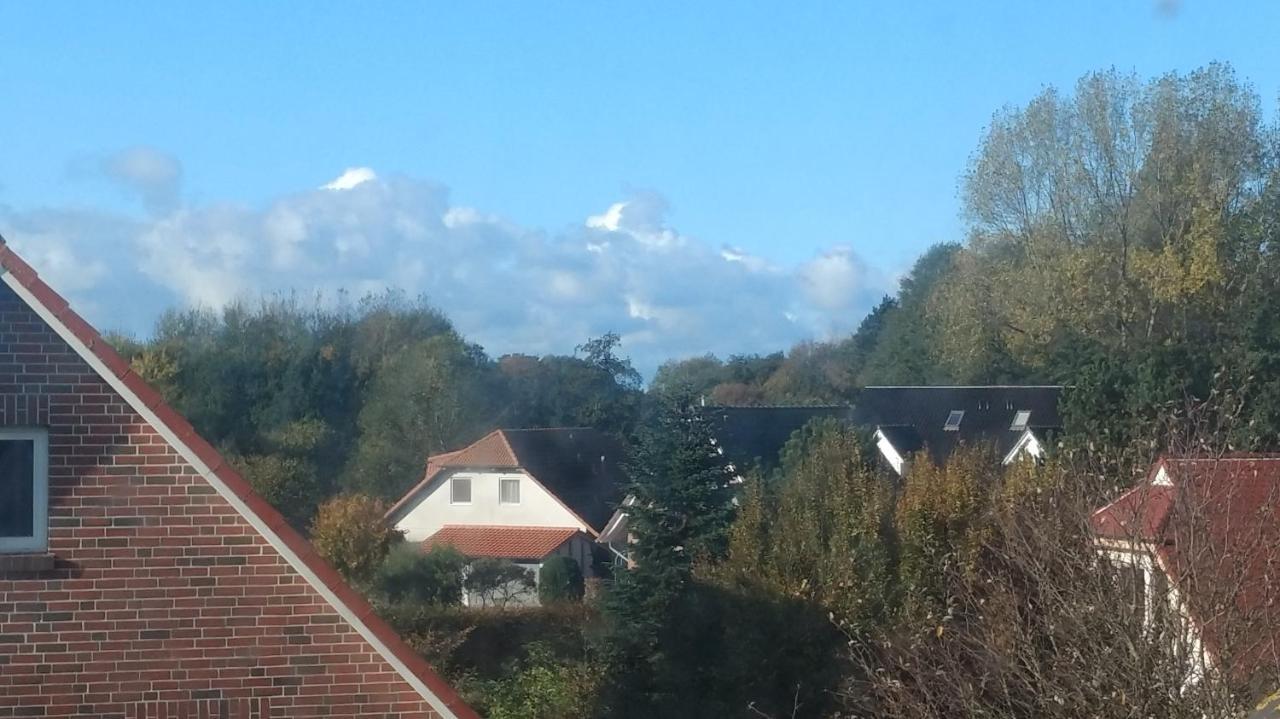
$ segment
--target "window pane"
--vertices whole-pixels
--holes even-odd
[[[471,480],[468,478],[454,478],[451,482],[451,501],[455,503],[466,503],[471,501]]]
[[[0,440],[0,537],[34,537],[34,442],[30,440]]]
[[[500,502],[507,504],[515,504],[520,502],[520,483],[518,479],[503,479],[500,483]]]

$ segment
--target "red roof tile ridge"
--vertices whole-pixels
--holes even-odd
[[[512,461],[513,464],[517,466],[521,465],[522,461],[513,448],[506,434],[506,430],[498,429],[500,430],[495,430]]]
[[[447,707],[461,717],[479,719],[478,715],[466,705],[449,684],[381,618],[363,596],[356,592],[322,559],[299,533],[291,527],[279,512],[263,499],[181,415],[171,408],[155,390],[149,386],[91,325],[70,307],[69,303],[39,278],[38,274],[0,238],[0,267],[17,281],[45,311],[52,315],[154,415],[158,423],[164,426],[208,468],[209,472],[230,490],[317,578],[401,663]]]

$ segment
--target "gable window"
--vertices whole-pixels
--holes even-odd
[[[1028,425],[1031,414],[1030,410],[1018,410],[1011,424],[1010,429],[1014,431],[1022,431],[1026,430]]]
[[[500,480],[500,489],[499,504],[520,504],[520,480],[517,478],[504,478]]]
[[[956,410],[951,411],[944,425],[943,429],[946,431],[958,431],[960,427],[964,414],[964,410]]]
[[[48,524],[48,450],[47,431],[39,429],[0,429],[0,552],[37,552],[46,549]]]
[[[470,477],[453,477],[450,482],[450,502],[453,504],[467,504],[471,503],[472,493],[472,482]]]

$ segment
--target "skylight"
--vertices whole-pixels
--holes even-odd
[[[946,431],[958,431],[965,412],[962,410],[953,410],[950,413],[943,428]]]
[[[1030,419],[1031,411],[1027,410],[1018,410],[1011,424],[1010,429],[1014,431],[1024,431],[1027,427]]]

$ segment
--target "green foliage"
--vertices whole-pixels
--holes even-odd
[[[708,574],[727,586],[748,587],[775,592],[782,596],[801,598],[826,608],[841,628],[858,635],[874,627],[885,615],[894,594],[892,571],[893,540],[888,533],[892,508],[892,491],[887,479],[870,464],[861,435],[833,420],[815,421],[800,431],[786,446],[778,479],[770,486],[758,477],[750,479],[740,499],[740,510],[730,532],[729,552],[725,561],[708,569]]]
[[[525,355],[506,355],[498,361],[498,370],[502,396],[506,398],[500,416],[503,425],[517,427],[544,427],[591,426],[618,436],[628,436],[633,430],[637,419],[641,394],[638,388],[630,386],[631,376],[614,365],[622,360],[609,361],[596,357],[602,366],[577,357],[549,356],[538,358]],[[622,372],[622,384],[614,372]]]
[[[504,678],[480,682],[468,693],[478,698],[472,705],[490,719],[576,719],[590,715],[602,675],[601,669],[597,664],[587,661],[565,661],[544,645],[535,643],[527,647],[523,657],[511,663]]]
[[[143,343],[118,334],[110,338],[138,375],[148,381],[208,439],[221,449],[260,491],[297,526],[305,526],[317,505],[340,490],[365,492],[391,500],[418,481],[429,453],[455,448],[496,427],[591,426],[625,437],[633,430],[639,410],[638,374],[619,353],[620,341],[615,334],[592,340],[578,348],[585,357],[510,358],[494,364],[478,347],[463,340],[438,310],[393,291],[351,303],[341,294],[334,303],[303,304],[296,296],[276,296],[252,305],[236,303],[218,312],[205,310],[171,311],[159,319],[153,337]]]
[[[611,677],[603,699],[627,716],[663,715],[662,707],[669,707],[676,687],[670,682],[679,677],[671,664],[680,650],[663,643],[680,603],[691,600],[689,589],[694,559],[709,560],[721,557],[727,543],[727,532],[732,514],[730,482],[732,476],[714,448],[709,423],[694,405],[696,398],[686,389],[665,394],[642,432],[630,468],[628,494],[636,499],[629,511],[629,528],[634,538],[630,553],[637,567],[616,577],[606,594],[604,605],[610,629],[607,642]]]
[[[438,336],[402,347],[384,358],[359,415],[357,422],[362,439],[352,458],[343,480],[347,489],[390,499],[399,497],[420,474],[429,455],[461,446],[481,432],[484,406],[475,399],[481,395],[473,379],[478,370],[458,338],[451,336]]]
[[[640,374],[636,371],[629,360],[618,356],[617,351],[621,343],[620,337],[616,333],[610,332],[600,337],[589,340],[575,348],[575,353],[581,353],[586,363],[606,373],[620,388],[634,390],[639,388],[642,381]]]
[[[508,560],[491,558],[482,558],[472,561],[468,567],[462,584],[469,596],[479,601],[482,606],[505,607],[513,603],[521,604],[526,602],[533,596],[536,584],[533,572]]]
[[[388,525],[384,519],[386,505],[378,499],[362,495],[347,495],[333,498],[320,506],[311,527],[311,539],[316,551],[347,579],[360,583],[371,578],[381,565],[392,547],[402,539],[401,533]]]
[[[539,600],[543,605],[561,602],[581,602],[585,592],[585,585],[582,570],[577,561],[568,556],[554,556],[544,561],[540,567],[538,581],[538,592]]]
[[[945,611],[947,603],[946,580],[950,574],[971,570],[977,560],[986,529],[982,518],[990,507],[1002,473],[997,459],[986,447],[962,447],[953,453],[946,465],[938,467],[923,453],[911,459],[896,511],[895,526],[900,552],[898,580],[904,600],[903,610],[906,617],[933,621]]]
[[[436,546],[424,552],[418,546],[405,544],[391,550],[373,578],[373,589],[390,602],[413,602],[434,605],[455,605],[460,602],[463,582],[463,573],[467,563],[465,558],[450,546]]]
[[[314,467],[307,461],[296,457],[277,455],[252,455],[228,459],[239,468],[244,477],[261,497],[278,509],[297,530],[305,528],[315,511],[317,499],[320,495],[319,482]]]
[[[542,607],[530,606],[499,608],[481,608],[435,605],[416,602],[400,602],[379,607],[380,614],[434,666],[452,678],[463,677],[484,681],[506,677],[511,664],[522,656],[526,647],[534,645],[545,646],[565,663],[599,658],[591,651],[600,628],[597,610],[589,604],[565,603]]]

